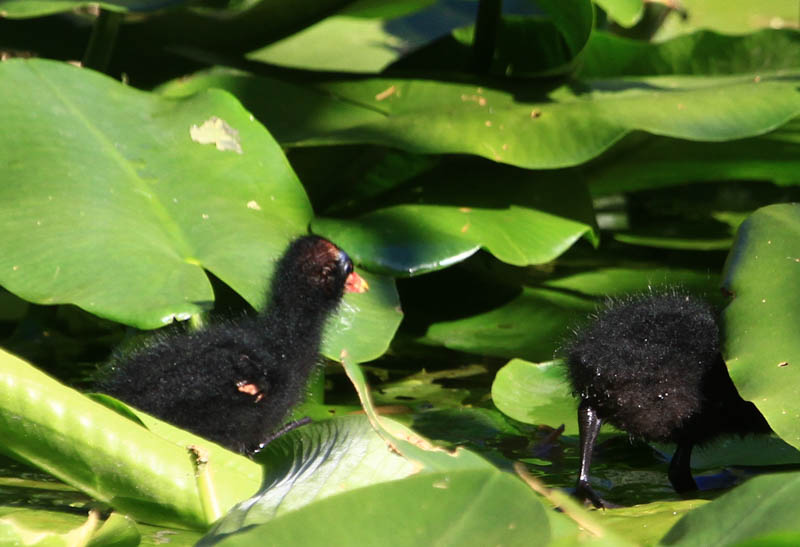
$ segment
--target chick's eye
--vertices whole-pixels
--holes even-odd
[[[347,254],[343,251],[340,251],[339,259],[338,259],[341,266],[347,275],[353,272],[353,265],[351,260]]]

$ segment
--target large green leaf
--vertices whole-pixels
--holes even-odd
[[[764,0],[757,2],[746,0],[681,0],[681,6],[689,16],[685,18],[677,12],[672,12],[656,37],[659,41],[681,33],[691,32],[698,29],[710,29],[727,34],[741,34],[768,27],[777,28],[796,28],[798,15],[796,2],[784,0]]]
[[[4,352],[0,352],[0,430],[3,440],[2,449],[82,490],[93,497],[146,522],[181,527],[206,528],[222,512],[253,493],[261,474],[259,467],[244,458],[184,432],[170,440],[149,431],[132,421],[61,384],[24,362]],[[175,444],[184,440],[206,449],[209,454],[208,470],[216,491],[209,500],[219,511],[209,513],[199,487],[195,468],[184,444]],[[170,435],[171,427],[164,423],[159,433]]]
[[[291,237],[306,230],[312,212],[304,192],[281,150],[266,131],[231,96],[214,90],[177,102],[137,91],[90,71],[45,61],[11,61],[0,66],[0,75],[8,84],[0,94],[0,103],[14,114],[0,140],[8,167],[0,192],[0,228],[5,235],[0,244],[0,283],[19,296],[38,303],[73,303],[98,315],[144,328],[153,328],[207,309],[214,298],[204,270],[209,270],[257,307],[264,306],[266,278]],[[373,359],[384,351],[400,319],[392,280],[375,278],[372,293],[347,296],[326,342],[327,354],[335,356],[346,342],[357,360]]]
[[[730,180],[765,180],[781,185],[800,185],[800,119],[794,119],[785,125],[765,135],[722,143],[702,143],[652,136],[637,138],[614,148],[587,165],[585,169],[590,191],[596,196],[676,185],[692,182]],[[682,158],[679,163],[674,158]]]
[[[401,479],[418,472],[420,467],[391,450],[383,438],[373,430],[365,415],[345,417],[312,424],[295,430],[270,443],[258,456],[258,462],[264,466],[265,474],[261,489],[255,496],[240,503],[215,525],[209,533],[215,535],[234,532],[244,527],[268,522],[280,516],[336,494],[383,482]]]
[[[655,545],[662,536],[682,517],[696,508],[706,504],[707,500],[689,500],[649,503],[601,511],[597,511],[592,513],[603,526],[619,535],[639,545]]]
[[[664,76],[600,80],[557,87],[511,82],[499,87],[396,78],[378,78],[355,81],[319,81],[311,90],[277,80],[221,71],[170,83],[162,91],[169,96],[184,96],[212,86],[232,90],[276,135],[280,142],[293,145],[375,143],[420,153],[467,153],[522,167],[540,169],[577,165],[598,155],[627,134],[639,130],[653,134],[700,141],[724,141],[762,134],[777,128],[800,113],[799,73],[792,71],[720,77]]]
[[[800,510],[796,501],[800,491],[800,473],[784,473],[767,476],[756,477],[712,502],[697,509],[684,516],[662,539],[661,545],[731,545],[766,534],[778,532],[800,532]]]
[[[381,208],[351,220],[316,218],[312,223],[313,230],[342,243],[357,261],[374,270],[385,271],[397,276],[419,274],[440,269],[467,258],[480,248],[484,248],[501,260],[516,265],[540,264],[556,258],[583,235],[596,244],[593,213],[586,187],[574,172],[534,172],[482,162],[449,163],[410,182],[411,191],[391,200],[400,204]],[[494,190],[486,192],[490,184]]]
[[[733,297],[723,314],[725,333],[725,356],[731,376],[743,397],[754,402],[778,435],[796,448],[800,448],[800,414],[797,403],[800,393],[800,293],[800,204],[773,205],[760,209],[741,225],[726,264],[723,287]]]
[[[642,17],[644,10],[644,4],[643,0],[594,0],[594,3],[601,7],[607,13],[610,18],[623,27],[630,27],[636,24]]]
[[[0,156],[7,166],[0,190],[0,228],[4,235],[0,244],[0,282],[13,292],[36,303],[73,303],[97,315],[151,329],[205,309],[214,298],[203,268],[213,272],[253,304],[263,303],[264,279],[291,236],[303,231],[312,214],[306,196],[280,149],[267,132],[228,94],[212,91],[184,101],[171,101],[135,90],[93,72],[54,62],[13,60],[0,65],[0,77],[6,84],[0,92],[0,105],[9,115],[0,140]],[[208,137],[218,144],[200,144]]]
[[[567,325],[575,323],[596,307],[592,300],[558,292],[526,287],[519,296],[501,307],[468,318],[437,322],[431,325],[420,341],[425,344],[438,345],[465,352],[511,358],[519,357],[536,361],[550,360],[565,335]]]
[[[99,522],[95,514],[90,514],[88,521],[85,513],[81,514],[79,508],[72,506],[65,506],[48,510],[37,508],[35,503],[33,507],[15,506],[0,506],[0,542],[4,545],[54,547],[62,545],[66,547],[123,547],[154,546],[168,542],[171,547],[192,547],[201,536],[197,531],[169,529],[134,522],[130,517],[114,512],[103,522]],[[94,528],[94,532],[89,539],[85,534],[91,532]],[[89,543],[81,543],[87,539]]]
[[[531,491],[520,481],[507,473],[491,468],[431,473],[362,488],[324,499],[259,526],[244,528],[237,533],[206,536],[198,545],[251,545],[263,542],[265,538],[273,545],[467,545],[505,545],[546,544],[550,536],[548,518],[542,505]]]
[[[341,15],[328,18],[300,32],[248,54],[248,58],[259,61],[312,70],[323,70],[357,72],[378,72],[397,58],[405,44],[403,40],[386,31],[384,22],[379,19],[368,19]],[[337,43],[337,48],[330,47],[331,43]]]
[[[368,293],[346,294],[337,315],[331,319],[325,332],[321,351],[324,355],[335,359],[344,349],[357,362],[369,361],[382,355],[387,349],[403,317],[394,280],[388,277],[361,272],[369,287]]]
[[[755,73],[796,68],[800,62],[800,35],[796,31],[766,29],[759,32],[742,36],[728,36],[709,31],[700,31],[664,42],[652,43],[620,37],[604,32],[595,32],[584,50],[578,76],[585,78],[603,78],[638,75],[675,74],[719,75],[741,73]]]
[[[91,513],[88,518],[77,520],[58,513],[43,511],[27,511],[23,509],[10,510],[4,507],[0,507],[0,543],[7,545],[15,545],[50,547],[65,547],[86,545],[98,526],[99,522],[97,513]],[[136,542],[131,545],[138,545],[138,537]],[[132,544],[128,540],[127,547]]]
[[[85,0],[0,0],[0,15],[4,17],[15,18],[36,17],[88,7],[94,5],[110,10],[122,12],[133,11],[154,11],[186,2],[186,0],[107,0],[96,2]]]
[[[548,425],[554,428],[564,425],[564,434],[577,435],[577,402],[571,391],[562,362],[558,361],[536,364],[515,358],[498,371],[492,386],[492,399],[499,410],[511,417],[524,423]]]
[[[692,449],[691,466],[695,469],[716,469],[728,466],[766,466],[795,465],[800,464],[800,451],[790,445],[775,435],[750,435],[744,437],[732,436],[719,438],[709,443]],[[674,453],[675,445],[654,444],[656,449],[667,455]]]

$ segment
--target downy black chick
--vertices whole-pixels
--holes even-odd
[[[677,447],[669,466],[668,477],[676,491],[683,492],[698,489],[689,469],[692,447],[726,434],[769,433],[771,428],[755,406],[740,397],[730,377],[720,352],[720,335],[715,315],[709,306],[697,299],[674,290],[670,292],[640,294],[609,303],[593,317],[591,322],[579,330],[565,349],[568,376],[575,394],[580,397],[578,415],[580,436],[581,458],[575,496],[598,507],[607,505],[589,485],[589,472],[593,449],[602,423],[607,422],[635,437],[650,441],[675,443]]]
[[[353,265],[347,254],[325,239],[314,236],[304,236],[293,241],[277,264],[270,287],[268,307],[261,314],[221,323],[193,332],[164,337],[136,352],[112,362],[107,377],[98,384],[98,390],[118,398],[135,407],[236,451],[246,453],[256,450],[273,437],[292,407],[303,398],[309,377],[319,361],[319,351],[325,321],[339,305],[344,292],[365,292],[367,283],[353,271]]]

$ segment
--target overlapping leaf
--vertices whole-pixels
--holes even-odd
[[[666,535],[660,543],[664,545],[731,545],[772,533],[785,533],[790,532],[796,535],[800,532],[798,506],[794,501],[800,488],[800,476],[795,472],[753,478],[745,484],[714,501],[695,510],[682,518]]]
[[[487,544],[526,544],[531,541],[545,545],[551,536],[545,509],[524,484],[512,476],[495,468],[485,468],[432,473],[358,489],[325,499],[261,525],[242,529],[239,533],[207,536],[199,545],[252,545],[267,538],[276,545],[291,544],[382,545],[388,542],[397,545],[442,544],[481,545]]]
[[[0,11],[3,17],[17,18],[36,17],[73,10],[77,8],[97,5],[105,9],[121,12],[134,11],[154,11],[178,5],[185,2],[185,0],[108,0],[97,2],[91,2],[87,0],[0,0]]]
[[[13,61],[0,65],[0,76],[7,84],[0,93],[0,103],[11,115],[1,141],[7,181],[0,189],[3,240],[0,244],[0,283],[23,298],[42,303],[71,302],[98,315],[149,329],[203,310],[214,298],[203,268],[213,272],[252,303],[263,304],[264,278],[290,237],[303,231],[311,213],[305,194],[275,141],[230,95],[213,91],[185,101],[169,101],[132,89],[93,72],[45,60]],[[219,133],[203,136],[197,132],[204,127]],[[221,144],[201,144],[205,136]],[[221,139],[229,139],[229,150]]]
[[[153,328],[207,309],[214,299],[204,269],[209,270],[256,306],[263,306],[267,276],[291,237],[305,231],[312,212],[304,191],[280,149],[267,132],[229,95],[213,90],[183,101],[168,100],[131,89],[95,73],[58,63],[35,60],[4,62],[0,69],[5,82],[0,102],[12,115],[1,140],[8,182],[0,187],[0,226],[5,236],[0,244],[0,283],[21,297],[39,303],[73,303],[97,315],[144,328]],[[384,351],[400,319],[392,280],[374,278],[374,291],[347,300],[327,342],[332,355],[338,355],[340,341],[355,334],[361,342],[351,349],[358,360],[374,358]]]
[[[388,481],[400,479],[419,472],[419,466],[392,451],[384,440],[371,427],[366,417],[362,415],[345,417],[312,424],[295,430],[271,443],[258,456],[258,460],[265,468],[265,477],[258,494],[234,507],[209,533],[213,536],[235,532],[245,527],[266,523],[282,515],[343,492]]]
[[[374,143],[421,153],[467,153],[530,169],[544,169],[577,165],[598,155],[624,136],[638,130],[658,135],[701,141],[724,141],[759,135],[775,129],[800,113],[799,73],[791,71],[753,75],[714,77],[667,76],[601,80],[552,88],[539,84],[509,84],[498,86],[396,78],[376,78],[357,81],[323,81],[314,85],[315,92],[278,80],[218,70],[168,85],[163,91],[169,96],[184,96],[209,87],[219,87],[235,93],[268,127],[274,128],[277,140],[292,145],[323,145],[357,143]]]
[[[724,311],[725,355],[731,376],[743,397],[754,402],[778,435],[796,448],[800,448],[800,406],[796,403],[800,398],[800,341],[797,334],[800,329],[800,204],[780,204],[761,208],[741,225],[726,264],[723,286],[733,299]]]
[[[501,260],[516,265],[540,264],[556,258],[582,236],[596,243],[593,214],[586,187],[575,172],[535,172],[478,162],[447,163],[409,182],[410,191],[391,199],[398,204],[380,208],[353,219],[316,218],[312,224],[313,230],[342,243],[359,262],[374,270],[388,272],[396,276],[414,275],[440,269],[467,258],[480,248],[484,248]],[[493,192],[485,191],[492,184]]]
[[[169,441],[56,381],[17,358],[2,352],[0,372],[0,430],[3,440],[3,450],[57,477],[123,512],[143,521],[180,527],[205,528],[217,517],[206,514],[197,485],[196,471],[186,448],[187,443],[206,447],[210,452],[210,472],[216,487],[214,503],[224,511],[254,491],[260,479],[260,468],[244,458],[183,432],[173,441]],[[189,440],[186,444],[175,444],[180,440]],[[171,426],[164,424],[165,431],[169,432]]]

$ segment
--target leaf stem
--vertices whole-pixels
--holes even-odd
[[[196,445],[190,445],[188,449],[195,465],[195,472],[198,491],[203,511],[208,523],[216,522],[222,515],[214,482],[209,469],[209,456],[207,451]]]
[[[472,53],[473,57],[472,62],[474,71],[479,74],[488,73],[493,59],[496,44],[498,28],[502,9],[502,0],[480,0],[479,2],[472,48]]]
[[[590,517],[587,511],[580,507],[578,503],[571,498],[566,494],[560,491],[547,488],[543,483],[529,473],[524,465],[520,462],[514,463],[514,469],[518,476],[535,491],[547,499],[554,507],[562,512],[590,534],[596,537],[600,538],[605,536],[605,530]]]
[[[84,67],[93,69],[102,72],[106,72],[113,52],[119,27],[124,15],[123,13],[113,12],[105,9],[101,9],[94,23],[90,38],[81,63]]]

